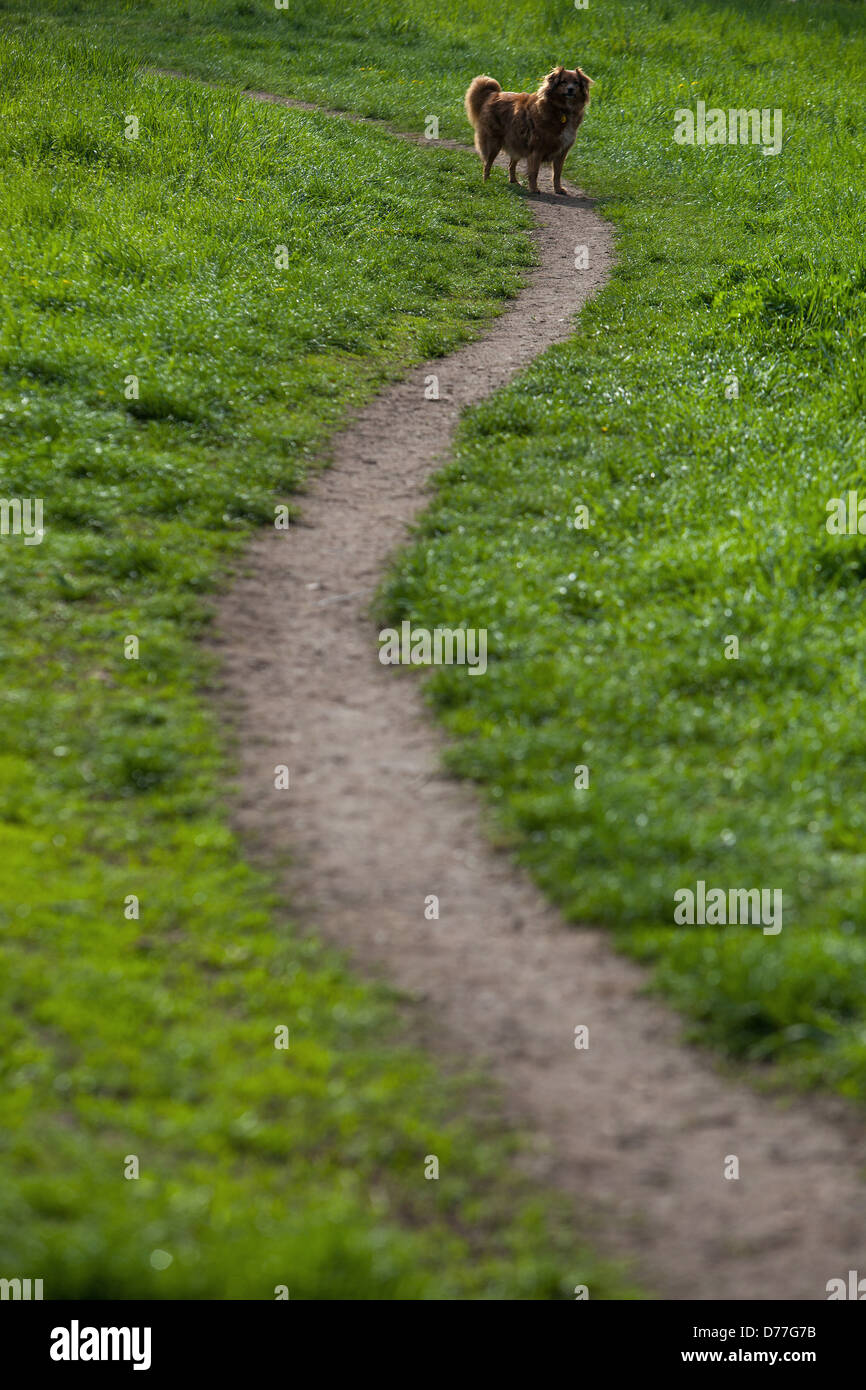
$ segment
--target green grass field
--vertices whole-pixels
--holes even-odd
[[[785,1064],[789,1076],[861,1097],[866,1091],[866,947],[863,936],[866,743],[859,718],[864,686],[863,541],[826,534],[826,502],[856,487],[863,470],[866,385],[866,261],[863,250],[866,28],[861,5],[745,0],[703,4],[614,0],[578,11],[566,5],[517,0],[507,19],[448,0],[369,0],[354,9],[303,1],[273,13],[267,6],[192,3],[181,13],[161,1],[119,9],[113,33],[140,57],[382,116],[410,129],[437,113],[442,135],[468,135],[460,98],[474,72],[491,71],[509,87],[530,88],[554,60],[579,62],[597,81],[591,110],[567,165],[619,227],[619,265],[612,285],[586,313],[574,342],[547,354],[519,383],[472,413],[417,543],[394,573],[383,612],[429,625],[458,620],[491,630],[491,669],[484,682],[436,675],[430,691],[456,741],[451,765],[487,786],[501,835],[575,920],[609,923],[622,944],[655,964],[655,978],[707,1041],[733,1056]],[[785,925],[778,937],[738,928],[688,930],[673,925],[674,892],[702,880],[725,887],[782,889]],[[679,146],[673,140],[675,109],[706,105],[783,110],[784,147],[777,157],[750,146]],[[38,6],[93,34],[102,26],[90,6]],[[572,528],[575,503],[590,507],[591,528]],[[574,790],[573,767],[590,766],[590,789]],[[739,660],[725,659],[725,638],[738,636]]]
[[[389,1005],[272,915],[265,885],[242,865],[223,820],[226,759],[196,693],[205,678],[195,644],[207,591],[250,524],[266,520],[353,399],[491,309],[525,263],[525,205],[459,155],[406,149],[381,136],[153,80],[58,37],[119,45],[131,56],[238,86],[265,87],[382,117],[407,130],[438,114],[442,135],[468,138],[461,93],[479,70],[526,89],[555,61],[579,62],[599,84],[565,173],[596,194],[620,233],[614,282],[584,314],[579,334],[469,416],[430,512],[383,593],[383,615],[489,628],[489,671],[483,681],[436,674],[428,689],[454,739],[453,767],[488,788],[496,830],[574,920],[604,922],[720,1054],[780,1064],[791,1079],[866,1093],[864,932],[863,541],[825,532],[826,503],[862,480],[866,365],[863,233],[866,29],[860,4],[592,0],[588,9],[518,0],[507,15],[442,0],[293,3],[287,12],[259,3],[40,3],[0,6],[5,74],[0,148],[26,199],[4,179],[8,305],[4,330],[5,492],[50,498],[43,545],[13,551],[5,541],[3,831],[11,953],[7,1100],[6,1245],[22,1267],[48,1260],[62,1289],[230,1295],[282,1281],[301,1297],[362,1287],[369,1297],[562,1293],[574,1280],[537,1205],[509,1220],[503,1151],[452,1122],[425,1063],[385,1042]],[[673,927],[673,893],[698,881],[784,891],[784,931]],[[783,109],[784,149],[676,146],[673,111],[696,103]],[[419,1156],[459,1151],[461,1220],[442,1184],[421,1184]],[[293,1025],[293,1069],[258,1059],[279,1022]],[[120,1185],[123,1154],[141,1151],[146,1180]],[[143,660],[123,661],[123,634],[141,633]],[[274,271],[274,244],[291,243],[293,272]],[[133,891],[142,897],[141,923],[124,921],[122,902]],[[143,131],[137,143],[121,133],[132,102]],[[150,1269],[152,1248],[176,1252],[168,1271]],[[140,375],[141,400],[124,402],[123,379]],[[590,766],[590,789],[574,791],[574,765]],[[575,503],[589,506],[591,527],[573,529]],[[273,1234],[270,1264],[256,1230]]]
[[[42,544],[8,534],[0,542],[3,593],[0,775],[3,972],[0,1270],[45,1278],[45,1297],[271,1297],[281,1284],[296,1298],[564,1297],[584,1281],[601,1297],[626,1287],[576,1245],[573,1216],[518,1178],[517,1146],[470,1078],[443,1079],[406,1041],[394,999],[350,976],[336,956],[295,933],[264,878],[245,865],[225,820],[231,763],[201,695],[211,669],[196,641],[207,619],[207,596],[253,524],[274,520],[274,497],[291,491],[343,412],[408,361],[450,346],[514,291],[526,260],[525,209],[491,187],[479,230],[474,172],[458,156],[409,149],[392,137],[137,73],[135,61],[71,41],[4,34],[0,52],[5,288],[2,338],[2,496],[44,498]],[[440,1181],[424,1180],[426,1155],[439,1156]],[[138,140],[125,138],[128,112],[139,117]],[[128,636],[139,638],[138,660],[124,656]],[[289,1028],[289,1050],[274,1047],[279,1027]]]

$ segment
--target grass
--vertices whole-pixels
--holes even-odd
[[[618,943],[652,964],[656,982],[692,1021],[696,1035],[732,1057],[777,1063],[788,1077],[862,1097],[866,1088],[863,907],[863,546],[860,537],[835,538],[825,531],[826,501],[862,484],[866,322],[862,228],[865,34],[858,4],[609,0],[582,11],[543,0],[514,0],[508,18],[451,0],[366,0],[354,8],[299,0],[287,12],[252,3],[113,6],[42,0],[26,10],[28,31],[114,41],[139,58],[229,83],[280,90],[419,129],[435,113],[443,135],[467,135],[460,99],[470,76],[488,70],[516,89],[533,85],[554,60],[578,61],[599,83],[568,167],[618,225],[618,264],[612,284],[584,314],[580,333],[468,417],[433,506],[387,587],[383,612],[433,626],[458,621],[490,630],[489,672],[483,681],[437,671],[428,692],[453,735],[453,766],[487,787],[497,831],[573,919],[608,923]],[[215,814],[223,765],[193,698],[194,573],[182,589],[183,653],[176,684],[184,759],[172,785],[117,798],[116,823],[141,840],[129,849],[136,883],[147,861],[150,895],[167,882],[165,911],[183,915],[202,891],[216,932],[233,912],[225,888],[197,888],[198,874],[228,875],[271,943],[261,899]],[[54,825],[58,804],[71,808],[62,851],[86,856],[113,905],[132,888],[113,833],[75,841],[93,792],[65,801],[83,746],[101,749],[80,680],[69,681],[63,743],[76,757],[45,758],[47,682],[41,671],[37,692],[12,704],[33,756],[10,770],[16,814]],[[784,893],[784,931],[673,928],[674,892],[701,879],[728,887],[779,887]],[[673,111],[700,100],[722,106],[782,108],[786,143],[775,159],[749,147],[676,146]],[[106,641],[94,595],[76,611],[81,565],[60,567],[48,676],[64,658],[68,615],[81,610],[95,670],[104,669]],[[182,792],[193,816],[203,813],[218,843],[187,844],[188,892],[179,845],[166,842],[167,804]],[[516,232],[518,216],[456,156],[447,178],[490,200],[476,226],[489,226],[492,209]],[[160,729],[151,727],[153,681],[124,755],[159,759]],[[179,625],[163,582],[152,600],[171,659]],[[29,1007],[43,980],[30,929],[20,949]],[[49,1127],[59,1170],[82,1121],[76,1114]],[[133,632],[142,598],[136,557],[130,598],[120,627]],[[289,462],[271,469],[260,498],[294,482]],[[12,2],[2,23],[14,35],[26,12]],[[45,1043],[68,1049],[68,1038],[48,1018]],[[590,507],[591,527],[573,529],[575,503]],[[590,767],[590,788],[574,790],[574,765]],[[34,624],[16,593],[20,640]],[[428,148],[417,153],[417,178],[437,159]],[[54,905],[42,920],[43,933],[61,930]],[[124,971],[107,976],[106,990],[127,988]],[[77,878],[68,900],[93,905]],[[739,636],[739,659],[723,655],[729,635]],[[454,265],[441,284],[461,295]],[[50,539],[24,557],[35,568]],[[497,272],[515,264],[512,240]],[[472,1262],[450,1278],[475,1280]],[[94,848],[117,867],[97,869]]]
[[[296,931],[263,875],[245,864],[225,818],[230,761],[201,693],[211,674],[198,640],[206,630],[209,594],[254,524],[274,521],[275,497],[292,491],[344,412],[407,362],[450,347],[514,292],[527,259],[524,209],[491,186],[479,228],[474,174],[458,156],[410,148],[386,135],[139,73],[135,60],[68,35],[5,31],[0,56],[0,154],[5,301],[0,346],[2,496],[44,499],[44,537],[38,545],[9,534],[0,541],[2,687],[0,729],[0,845],[3,957],[0,1264],[4,1277],[43,1277],[46,1297],[273,1298],[278,1285],[297,1298],[558,1298],[587,1282],[594,1297],[621,1296],[628,1287],[575,1242],[573,1212],[540,1197],[519,1175],[519,1145],[468,1078],[441,1076],[407,1041],[395,998],[352,977],[338,957]],[[424,1180],[429,1154],[440,1158],[439,1181]],[[126,139],[128,113],[138,116],[138,139]],[[288,1050],[275,1047],[278,1029],[288,1028]]]
[[[498,831],[572,919],[608,923],[620,944],[653,964],[655,981],[692,1021],[696,1035],[737,1059],[772,1062],[803,1084],[826,1084],[856,1098],[866,1093],[866,947],[864,933],[863,540],[826,533],[827,501],[863,484],[866,383],[866,267],[862,247],[866,37],[858,4],[615,0],[580,11],[544,0],[516,0],[507,19],[451,0],[366,0],[360,8],[299,1],[287,13],[250,5],[189,3],[181,15],[160,1],[116,10],[116,35],[140,56],[381,116],[417,130],[435,113],[443,135],[467,134],[459,99],[474,72],[491,71],[515,89],[533,85],[554,60],[578,61],[598,82],[569,167],[617,224],[619,262],[612,285],[585,313],[579,334],[469,416],[435,502],[388,588],[385,612],[430,626],[458,621],[490,630],[490,668],[485,681],[437,672],[429,692],[454,737],[453,767],[487,786]],[[785,905],[782,933],[673,926],[674,893],[703,879],[712,886],[780,888]],[[776,158],[749,146],[677,146],[674,110],[696,104],[782,109],[785,146]],[[92,9],[39,5],[88,33],[101,24]],[[577,502],[590,507],[591,527],[577,532],[571,523]],[[573,768],[590,767],[590,788],[575,790]],[[729,636],[739,638],[739,658],[724,657]]]

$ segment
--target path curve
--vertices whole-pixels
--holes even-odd
[[[302,496],[302,525],[258,533],[218,614],[216,645],[223,672],[221,711],[239,732],[241,801],[235,821],[252,850],[293,861],[283,877],[294,915],[365,968],[407,990],[427,1046],[484,1066],[501,1084],[508,1116],[538,1138],[532,1166],[544,1181],[578,1198],[584,1232],[606,1253],[633,1258],[636,1272],[661,1298],[823,1299],[827,1280],[866,1267],[863,1127],[859,1117],[833,1098],[773,1100],[721,1075],[707,1056],[681,1043],[679,1020],[661,1004],[640,996],[647,975],[613,951],[604,931],[567,927],[531,882],[484,839],[477,793],[441,772],[442,735],[425,713],[418,678],[380,664],[368,606],[385,564],[425,501],[425,484],[445,453],[460,411],[500,387],[535,356],[574,331],[573,315],[607,277],[612,235],[583,196],[532,201],[539,266],[520,296],[479,341],[418,368],[360,412],[333,443],[333,461]],[[291,768],[291,793],[273,792],[273,767],[283,762]],[[436,893],[442,908],[438,923],[424,920],[424,897]],[[432,371],[439,377],[441,400],[425,401],[424,378]],[[590,1050],[574,1050],[574,1025],[589,1025]],[[589,246],[589,272],[574,271],[576,244]],[[740,1180],[724,1180],[725,1157],[739,1156]],[[310,109],[307,104],[258,92],[251,97]]]

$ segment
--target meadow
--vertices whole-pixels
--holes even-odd
[[[274,14],[254,5],[188,4],[182,17],[158,1],[122,10],[113,35],[147,59],[345,107],[419,131],[432,112],[445,136],[469,137],[460,99],[471,76],[486,70],[514,89],[532,88],[554,60],[578,61],[598,84],[567,168],[617,226],[619,263],[611,287],[583,314],[579,334],[470,415],[416,543],[395,569],[382,606],[382,619],[488,627],[492,653],[489,677],[470,684],[437,672],[429,693],[455,740],[451,766],[488,789],[496,832],[574,920],[607,924],[622,945],[653,964],[655,981],[692,1022],[693,1034],[732,1058],[782,1064],[790,1080],[866,1093],[863,801],[863,539],[827,533],[827,503],[862,484],[866,387],[866,265],[863,234],[866,35],[860,5],[764,2],[563,5],[517,0],[505,26],[479,6],[370,0],[351,8],[301,3]],[[698,883],[782,891],[785,927],[775,938],[749,928],[687,929],[673,924],[674,893]],[[677,145],[675,111],[705,106],[782,110],[784,138],[778,157],[753,146]],[[85,5],[74,20],[86,33],[99,25]],[[575,506],[588,506],[592,525],[574,530]],[[575,790],[574,767],[590,768],[590,788]],[[727,637],[738,637],[739,657],[725,657]]]
[[[226,755],[199,699],[203,673],[194,642],[224,558],[318,453],[346,407],[406,361],[451,343],[513,289],[526,258],[526,204],[459,154],[398,148],[373,131],[333,130],[323,118],[250,111],[235,95],[172,87],[136,73],[132,59],[224,83],[285,92],[417,130],[435,113],[442,135],[468,139],[461,94],[476,71],[525,90],[556,61],[578,62],[598,83],[566,172],[617,226],[617,271],[572,338],[467,417],[430,509],[382,591],[381,618],[488,628],[488,674],[472,682],[438,671],[426,689],[452,737],[451,767],[486,788],[492,828],[574,921],[604,923],[719,1057],[773,1065],[749,1072],[863,1096],[866,1086],[864,896],[863,539],[827,533],[827,502],[863,485],[866,324],[863,226],[866,33],[859,4],[609,0],[581,10],[549,0],[515,0],[508,14],[446,0],[324,2],[113,5],[4,4],[4,158],[33,187],[6,255],[14,299],[2,337],[7,420],[17,450],[3,489],[54,498],[53,532],[24,555],[3,549],[6,652],[4,858],[14,886],[11,1034],[3,1055],[18,1083],[6,1103],[23,1136],[6,1149],[18,1176],[4,1199],[17,1259],[47,1248],[61,1265],[70,1227],[81,1241],[67,1280],[156,1280],[108,1253],[148,1216],[148,1249],[188,1232],[219,1245],[221,1262],[160,1276],[162,1290],[249,1287],[255,1246],[230,1213],[247,1200],[266,1224],[284,1204],[269,1112],[232,1030],[257,1047],[284,1010],[281,971],[316,1018],[304,1096],[331,1138],[345,1103],[360,1156],[356,1168],[300,1161],[302,1202],[343,1203],[345,1240],[357,1234],[369,1296],[416,1287],[412,1249],[426,1252],[421,1293],[504,1289],[519,1270],[529,1297],[556,1289],[538,1213],[512,1224],[486,1212],[493,1254],[464,1262],[465,1240],[431,1219],[408,1232],[388,1220],[379,1274],[361,1235],[372,1229],[360,1190],[387,1132],[415,1135],[429,1121],[427,1065],[381,1043],[386,1002],[273,917],[266,885],[242,863],[223,819]],[[697,882],[784,892],[783,932],[674,927],[674,893]],[[783,110],[783,149],[676,145],[674,111],[696,104]],[[134,1214],[99,1184],[130,1148],[132,1123],[173,1151],[172,1178],[141,1187]],[[297,296],[273,290],[272,243],[286,240],[285,198],[311,215],[297,223]],[[138,948],[118,906],[137,883],[158,927]],[[309,1293],[332,1287],[330,1246],[299,1258]],[[68,959],[57,1001],[44,1001],[45,960]],[[121,134],[131,90],[147,136],[133,147]],[[407,1150],[400,1146],[383,1191],[409,1192]],[[148,662],[123,662],[122,633],[146,633]],[[139,352],[143,389],[138,415],[121,398]],[[275,1183],[268,1196],[245,1167],[249,1152]],[[79,1215],[89,1174],[103,1218]],[[200,1156],[231,1154],[219,1186]],[[517,1229],[521,1261],[503,1260],[499,1242]],[[336,1013],[310,1002],[322,992],[354,1001]],[[492,1152],[469,1136],[466,1171]],[[152,1021],[148,1058],[138,1051],[142,1010]],[[574,788],[574,766],[589,767],[589,787]],[[121,252],[113,208],[129,219]],[[590,526],[574,529],[576,505],[588,507]],[[287,1109],[299,1092],[282,1071]],[[342,1029],[366,1040],[349,1052]],[[133,307],[125,285],[148,291]]]
[[[0,347],[3,496],[43,499],[44,537],[34,545],[11,533],[0,541],[3,592],[0,774],[3,976],[0,1261],[4,1272],[44,1277],[45,1297],[250,1298],[328,1298],[563,1297],[580,1278],[614,1295],[624,1286],[578,1246],[573,1214],[519,1177],[520,1142],[497,1120],[497,1103],[468,1076],[442,1076],[411,1044],[397,997],[353,977],[336,955],[296,929],[265,874],[245,863],[228,822],[232,754],[206,700],[213,664],[204,647],[212,588],[223,583],[250,528],[274,520],[275,497],[291,495],[342,413],[411,361],[454,344],[514,292],[527,259],[525,210],[491,188],[484,228],[476,227],[477,188],[462,159],[411,149],[385,135],[139,73],[135,60],[76,40],[5,32],[2,47],[4,314]],[[443,1165],[438,1183],[423,1178],[428,1153]],[[356,165],[377,176],[359,187]]]

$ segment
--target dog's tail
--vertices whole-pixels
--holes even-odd
[[[500,84],[494,78],[484,75],[478,75],[472,81],[465,95],[465,106],[467,117],[474,128],[478,121],[482,108],[492,95],[502,90]]]

